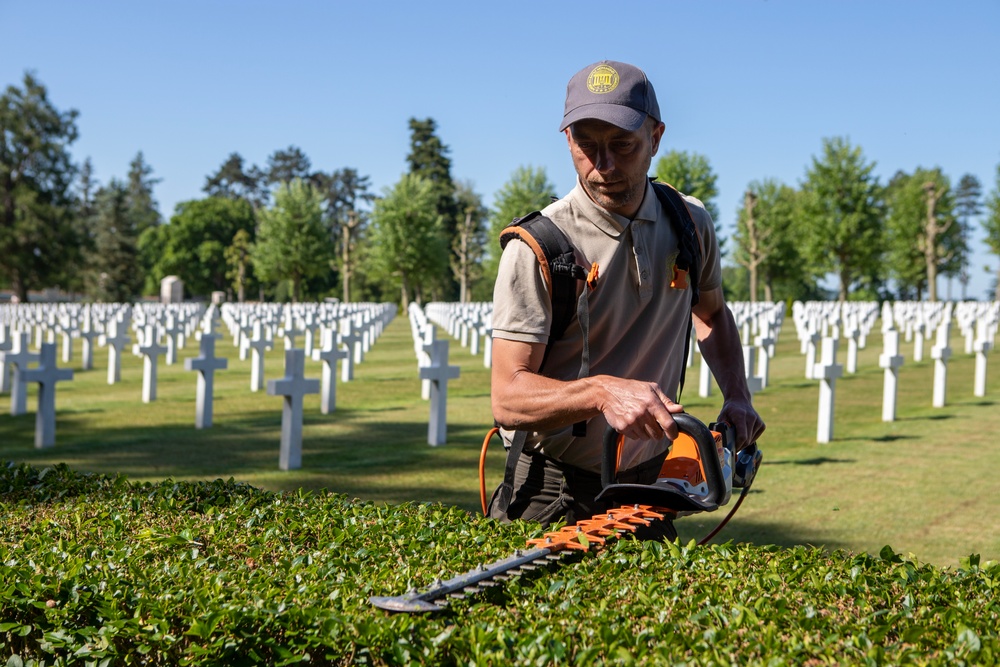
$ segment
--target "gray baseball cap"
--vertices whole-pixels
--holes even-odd
[[[559,131],[563,131],[574,122],[584,119],[598,119],[630,131],[638,130],[648,115],[660,122],[660,112],[653,87],[642,70],[627,63],[604,60],[586,67],[573,76],[568,83],[564,115]]]

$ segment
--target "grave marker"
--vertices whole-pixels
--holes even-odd
[[[283,404],[279,464],[281,470],[301,469],[303,402],[304,395],[318,393],[320,389],[318,380],[304,378],[304,350],[295,348],[285,350],[285,377],[277,380],[269,380],[267,384],[267,395],[284,397]]]
[[[22,331],[13,336],[12,350],[0,353],[3,360],[6,371],[12,373],[10,412],[11,416],[18,416],[26,413],[27,395],[27,384],[23,377],[23,372],[27,370],[30,364],[39,360],[39,354],[30,351],[30,333]]]
[[[879,364],[884,370],[882,421],[887,422],[895,421],[896,413],[898,386],[898,369],[904,364],[904,358],[899,352],[899,332],[893,329],[884,331],[883,336],[884,351],[879,358]]]
[[[430,396],[430,417],[428,431],[428,445],[445,445],[447,432],[446,414],[447,404],[447,384],[449,379],[455,379],[459,377],[459,367],[447,365],[449,344],[447,339],[440,339],[425,347],[431,358],[431,363],[427,366],[420,368],[420,378],[430,380],[431,387]]]
[[[202,334],[200,342],[200,353],[198,357],[185,359],[185,369],[189,371],[198,371],[196,398],[196,415],[195,426],[197,430],[212,427],[213,413],[214,371],[227,369],[228,359],[215,357],[215,343],[217,336],[210,334]]]
[[[822,341],[821,361],[814,366],[813,377],[820,380],[820,387],[817,429],[817,443],[829,443],[833,436],[835,387],[836,379],[842,375],[842,366],[836,363],[837,340],[831,337],[826,337]]]
[[[154,325],[146,325],[144,336],[140,336],[140,343],[133,346],[133,354],[143,357],[143,372],[142,401],[146,404],[156,400],[158,358],[166,352],[166,347],[158,342]]]
[[[36,414],[35,448],[49,448],[55,444],[56,423],[55,418],[55,401],[56,383],[60,381],[71,380],[73,376],[73,369],[59,369],[56,364],[56,345],[52,343],[44,343],[41,349],[39,367],[35,369],[29,369],[19,372],[24,382],[35,382],[39,384],[38,399],[38,406]]]
[[[345,349],[341,349],[338,345],[336,329],[331,328],[322,329],[321,349],[313,350],[312,356],[314,360],[322,362],[321,390],[321,397],[320,406],[322,414],[329,414],[335,410],[336,402],[336,363],[338,359],[346,359],[349,354]]]

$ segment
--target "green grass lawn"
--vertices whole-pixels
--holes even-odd
[[[433,448],[426,444],[429,405],[422,400],[407,319],[398,316],[356,370],[356,380],[337,386],[337,412],[320,415],[318,395],[306,397],[302,470],[285,472],[277,470],[282,398],[250,392],[250,361],[240,361],[228,337],[217,342],[218,355],[229,356],[229,369],[216,374],[213,428],[195,430],[195,372],[184,371],[183,358],[197,355],[197,344],[191,341],[172,367],[160,360],[157,402],[141,403],[142,362],[138,357],[125,356],[121,384],[106,384],[107,350],[97,348],[94,371],[82,372],[79,342],[70,366],[76,369],[75,380],[58,385],[57,446],[46,450],[34,449],[34,389],[29,394],[29,414],[11,418],[8,395],[0,396],[0,459],[44,465],[63,461],[77,469],[106,473],[120,472],[135,480],[235,478],[270,490],[327,489],[365,499],[395,503],[409,500],[439,502],[479,511],[477,464],[482,439],[491,424],[488,368],[452,340],[450,363],[461,366],[461,377],[448,385],[449,444]],[[806,380],[793,325],[788,321],[771,364],[771,384],[755,401],[769,428],[761,443],[765,462],[747,502],[718,539],[786,546],[806,544],[876,553],[885,545],[925,562],[951,566],[973,552],[985,559],[1000,559],[1000,486],[995,465],[1000,429],[1000,368],[990,369],[986,399],[972,396],[974,358],[962,352],[962,340],[953,336],[946,408],[931,408],[933,361],[912,362],[912,344],[902,344],[907,360],[900,372],[898,421],[881,422],[882,370],[877,366],[882,341],[876,332],[860,355],[858,374],[838,379],[833,443],[816,444],[817,381]],[[721,399],[697,397],[697,368],[691,371],[683,402],[688,411],[708,423],[716,416]],[[703,536],[721,517],[718,513],[682,519],[678,524],[683,538]],[[495,440],[488,463],[490,491],[502,476],[503,451]],[[280,343],[267,357],[267,378],[282,376],[283,354]],[[307,361],[306,376],[319,377],[320,363]]]

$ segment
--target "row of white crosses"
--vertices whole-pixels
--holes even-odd
[[[899,349],[900,328],[908,341],[914,341],[914,361],[923,361],[924,343],[932,334],[935,340],[929,355],[934,361],[932,407],[945,407],[947,400],[946,394],[948,362],[952,355],[950,340],[953,317],[957,319],[964,330],[977,332],[972,336],[966,335],[967,350],[976,354],[975,396],[985,396],[986,372],[986,354],[993,346],[1000,303],[968,303],[884,302],[880,310],[877,303],[852,303],[810,302],[794,304],[793,315],[806,358],[806,377],[820,381],[817,439],[820,443],[831,442],[833,435],[834,392],[836,379],[842,375],[844,368],[835,360],[842,331],[847,336],[850,345],[846,372],[853,373],[857,371],[857,347],[862,347],[880,312],[882,322],[883,350],[878,363],[884,371],[882,419],[887,422],[896,420],[898,373],[905,360]],[[822,359],[815,361],[815,344],[822,339]]]
[[[482,354],[484,367],[490,368],[492,360],[492,302],[457,303],[453,302],[432,302],[427,305],[425,310],[427,319],[438,325],[453,338],[459,341],[463,348],[468,348],[472,356]]]
[[[76,331],[86,344],[96,338],[109,348],[108,383],[120,382],[120,357],[131,341],[129,327],[135,329],[138,342],[132,348],[133,353],[143,358],[143,402],[156,400],[157,361],[166,352],[168,363],[176,362],[170,351],[183,347],[185,338],[197,330],[200,345],[199,356],[185,360],[185,368],[197,372],[195,428],[207,428],[212,426],[214,372],[227,368],[228,360],[216,356],[217,325],[222,314],[214,305],[184,304],[165,306],[154,304],[22,304],[0,308],[0,377],[12,379],[11,414],[23,414],[26,410],[26,384],[37,381],[41,386],[36,446],[51,446],[54,442],[54,381],[65,379],[55,365],[53,343],[45,342],[42,355],[29,351],[30,332],[34,330],[38,341],[51,337],[49,331]],[[358,354],[376,338],[395,313],[395,307],[386,303],[333,307],[337,314],[347,316],[365,329],[364,336],[346,326],[348,349],[356,341]],[[336,349],[338,337],[323,331],[324,346],[312,350],[314,358],[324,362],[324,395],[321,407],[326,414],[335,406],[333,374],[329,364],[348,356],[347,352]],[[284,329],[277,329],[289,345],[294,345],[293,319],[286,317]],[[283,441],[281,461],[293,465],[302,458],[287,454],[295,445]],[[295,377],[295,362],[289,362],[286,354],[286,380],[302,379],[302,372]],[[51,357],[36,372],[28,366],[51,353]],[[301,419],[297,429],[283,425],[283,433],[301,433]],[[353,363],[345,368],[345,381],[353,376]],[[287,387],[279,382],[274,388],[280,393]],[[271,309],[287,313],[290,308],[277,306]],[[326,303],[312,310],[331,310]],[[161,336],[167,336],[167,347],[160,343]],[[306,311],[309,306],[299,305],[294,309]],[[305,321],[310,326],[314,320],[307,314]],[[85,358],[85,370],[92,368]]]
[[[459,367],[448,365],[449,343],[447,339],[436,339],[434,326],[419,305],[411,303],[408,308],[408,316],[418,362],[418,370],[422,383],[422,397],[430,402],[430,412],[428,430],[428,444],[435,446],[445,444],[447,439],[447,381],[459,378]]]

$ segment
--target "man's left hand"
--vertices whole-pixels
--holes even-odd
[[[729,424],[735,429],[737,452],[756,442],[763,433],[766,427],[760,416],[749,401],[741,400],[727,400],[720,411],[719,420]]]

